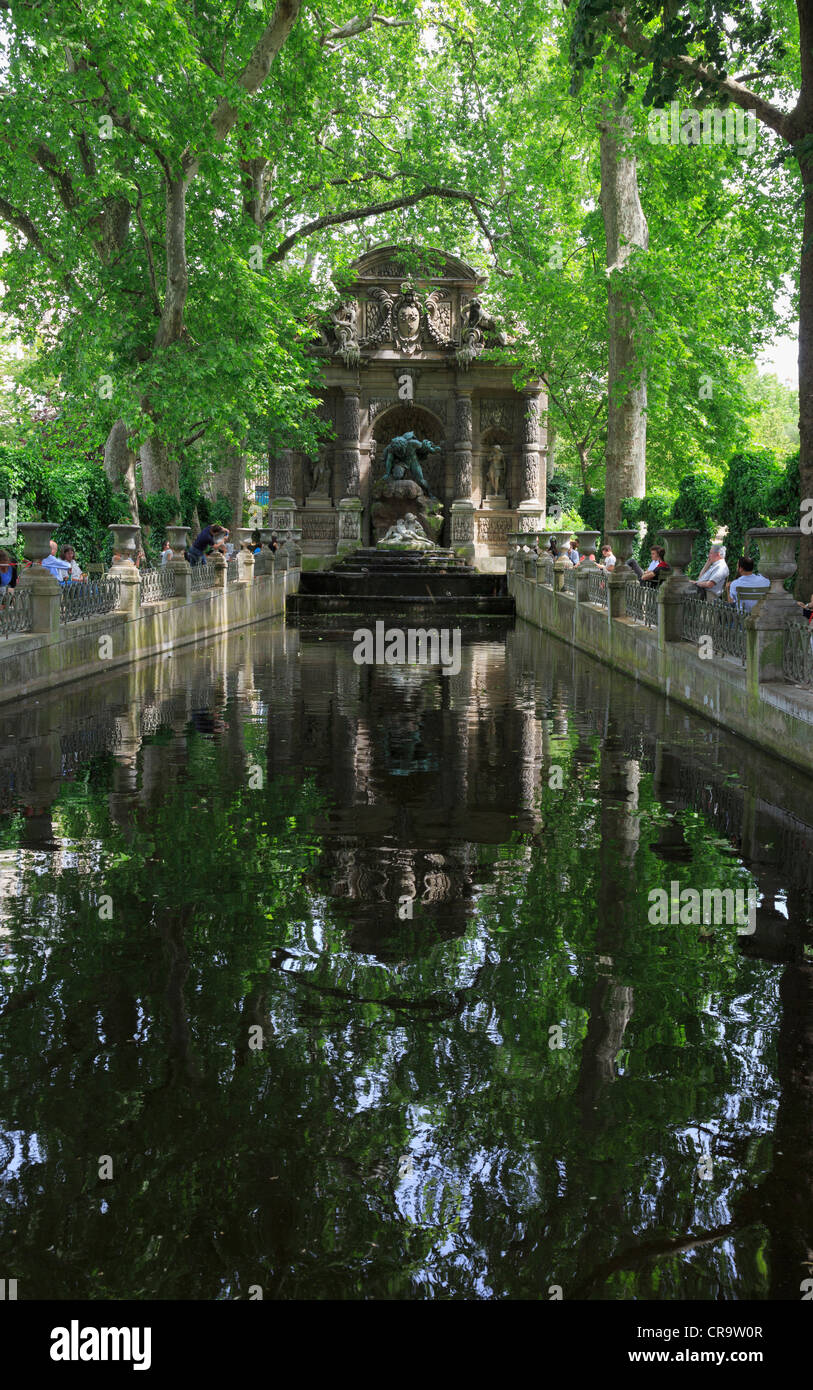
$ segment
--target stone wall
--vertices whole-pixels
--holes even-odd
[[[750,646],[748,667],[735,658],[717,654],[712,660],[700,658],[696,644],[666,640],[663,606],[659,606],[659,625],[657,630],[625,617],[611,618],[607,610],[511,570],[509,565],[508,590],[515,597],[517,615],[645,684],[802,769],[813,771],[813,691],[782,681],[754,681]]]
[[[192,592],[187,598],[177,597],[137,606],[133,615],[123,611],[94,615],[82,620],[60,624],[55,633],[33,632],[0,638],[0,703],[72,681],[94,679],[100,672],[189,644],[200,644],[215,635],[271,617],[284,615],[287,594],[297,591],[300,569],[288,568],[286,560],[271,564],[270,572],[254,573],[250,579]]]

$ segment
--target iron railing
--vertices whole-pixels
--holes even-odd
[[[176,586],[175,571],[167,565],[161,567],[140,572],[140,600],[142,605],[151,603],[174,597],[176,592]]]
[[[228,582],[231,583],[238,581],[240,577],[239,559],[235,556],[228,560]]]
[[[728,602],[706,601],[693,597],[684,597],[682,601],[683,621],[683,641],[698,643],[705,637],[711,639],[712,656],[720,653],[734,657],[744,665],[746,660],[746,643],[745,614]]]
[[[213,563],[204,562],[192,566],[191,573],[191,587],[193,591],[198,590],[202,590],[213,587],[215,583],[216,568]]]
[[[567,592],[576,595],[577,583],[576,568],[571,565],[570,567],[565,569],[563,580],[563,589]]]
[[[788,625],[785,632],[783,671],[786,679],[794,684],[813,686],[813,630],[804,622],[791,621]]]
[[[647,584],[641,584],[637,581],[627,581],[624,586],[625,596],[625,612],[627,617],[651,627],[657,627],[658,617],[658,608],[657,589]]]
[[[607,575],[603,571],[590,569],[588,573],[588,601],[606,608],[608,600],[607,589]]]
[[[66,582],[62,587],[60,597],[60,616],[62,623],[86,619],[94,615],[109,613],[116,609],[120,600],[120,580],[107,578],[97,579],[89,579],[79,582]]]
[[[30,592],[16,588],[6,587],[0,591],[0,636],[7,637],[15,633],[27,632],[31,630],[32,619],[31,598]]]

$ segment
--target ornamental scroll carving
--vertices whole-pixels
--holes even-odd
[[[470,443],[472,438],[472,402],[469,395],[458,395],[455,404],[455,425],[456,439],[462,443]]]
[[[536,397],[527,398],[527,403],[524,421],[525,444],[532,445],[538,444],[539,439],[540,418],[539,411],[539,403]]]
[[[514,424],[514,405],[513,401],[497,398],[483,398],[480,402],[480,427],[481,433],[493,428],[502,430],[509,434],[513,434]]]

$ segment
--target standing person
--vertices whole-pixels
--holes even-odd
[[[709,555],[697,580],[693,581],[700,597],[704,597],[708,600],[720,598],[729,575],[729,570],[725,560],[725,548],[718,544],[713,544],[710,548]]]
[[[218,546],[228,535],[228,531],[222,526],[209,524],[200,531],[187,552],[187,558],[190,564],[195,565],[203,563],[208,549]]]
[[[738,558],[736,578],[728,585],[729,601],[743,611],[750,612],[759,600],[759,596],[751,597],[750,590],[755,589],[763,590],[770,587],[770,581],[767,577],[755,572],[754,562],[750,557],[742,556]]]

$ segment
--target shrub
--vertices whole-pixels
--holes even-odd
[[[671,525],[676,528],[695,528],[699,533],[694,545],[689,570],[692,575],[696,575],[705,561],[710,543],[719,525],[721,484],[707,473],[701,472],[689,472],[681,479],[672,514]]]
[[[604,523],[605,501],[603,493],[582,492],[578,509],[584,519],[584,529],[596,530],[603,534]]]
[[[646,528],[645,534],[639,548],[639,557],[645,557],[649,562],[649,552],[652,547],[662,543],[662,534],[670,525],[676,495],[673,491],[663,488],[656,488],[641,498],[623,499],[621,506],[622,524],[628,528],[636,528],[643,522]]]
[[[752,527],[769,524],[771,504],[777,489],[785,480],[783,467],[777,461],[772,449],[755,447],[732,456],[720,491],[719,504],[720,522],[728,527],[726,541],[728,566],[734,572],[737,558],[743,552],[746,531]]]

